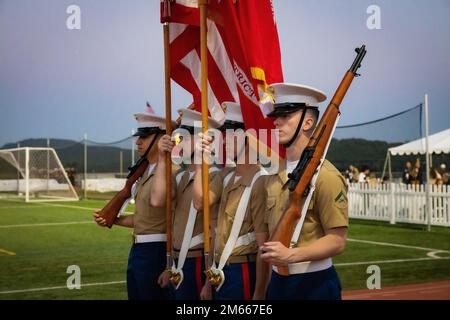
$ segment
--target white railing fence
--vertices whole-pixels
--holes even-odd
[[[353,218],[388,221],[392,223],[401,222],[423,224],[427,224],[426,203],[426,185],[410,185],[390,183],[377,185],[357,183],[351,183],[349,187],[348,197],[349,201],[349,216]],[[430,185],[431,225],[450,226],[450,187],[442,185]]]

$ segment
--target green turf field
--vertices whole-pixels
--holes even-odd
[[[92,212],[94,208],[101,208],[105,204],[104,200],[89,200],[76,202],[34,203],[30,204],[9,200],[0,200],[0,299],[126,299],[125,276],[128,252],[131,244],[131,230],[118,227],[108,229],[97,227],[92,220]],[[344,290],[366,288],[366,279],[370,276],[365,272],[368,266],[376,263],[381,269],[381,286],[387,286],[450,279],[450,229],[434,227],[429,233],[422,226],[400,225],[392,226],[388,224],[351,220],[349,240],[344,254],[334,259]],[[81,269],[82,288],[70,290],[65,285],[69,276],[66,272],[69,265],[78,265]],[[445,252],[431,253],[441,249]]]

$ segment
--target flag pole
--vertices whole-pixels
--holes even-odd
[[[207,66],[207,26],[206,22],[207,12],[207,6],[208,0],[199,0],[198,2],[200,13],[200,36],[201,80],[201,102],[202,124],[202,132],[205,133],[208,129],[208,97]],[[205,267],[209,266],[210,243],[209,202],[209,179],[208,164],[205,160],[206,154],[202,158],[202,179],[203,201],[203,210],[204,248]]]
[[[172,254],[171,256],[173,242],[172,231],[173,227],[172,220],[173,222],[172,203],[172,169],[171,154],[167,152],[165,157],[166,171],[166,232],[167,236],[166,247],[166,266],[169,271],[172,266]],[[165,76],[165,105],[166,127],[166,134],[171,136],[172,132],[171,105],[171,81],[170,58],[170,51],[169,24],[167,20],[163,24],[164,52]],[[165,5],[167,6],[163,18],[168,19],[170,15],[169,1],[166,1]]]
[[[430,180],[430,161],[429,138],[429,125],[428,102],[428,94],[425,94],[425,102],[424,100],[425,107],[424,112],[425,110],[425,143],[426,151],[425,149],[426,161],[426,186],[425,184],[426,190],[426,202],[425,209],[426,207],[427,227],[427,231],[431,231],[431,214],[432,216],[431,206],[430,187],[431,189]]]

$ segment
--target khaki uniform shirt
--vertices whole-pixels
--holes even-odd
[[[227,185],[223,185],[223,177],[218,177],[211,182],[210,190],[220,197],[220,202],[218,216],[217,230],[215,248],[215,260],[218,262],[229,237],[236,213],[241,197],[246,187],[250,186],[255,174],[260,171],[260,167],[256,166],[244,173],[239,180],[235,182],[235,173],[233,173]],[[267,225],[264,220],[265,202],[265,198],[264,185],[260,177],[255,183],[252,188],[246,211],[239,235],[241,236],[251,232],[259,233],[268,232]],[[234,248],[230,256],[253,254],[257,253],[258,249],[257,241],[253,241],[252,243]]]
[[[294,246],[305,246],[324,236],[327,230],[338,227],[348,227],[348,206],[347,193],[348,187],[343,176],[340,173],[329,161],[325,160],[321,168],[316,183],[316,187],[311,200],[299,238]],[[278,174],[264,177],[267,197],[266,204],[266,220],[268,224],[270,234],[272,234],[279,220],[289,205],[289,189],[282,190],[282,187],[287,180],[286,169],[286,160],[280,162],[280,169]]]
[[[155,183],[154,178],[154,173],[155,167],[150,164],[137,184],[137,190],[135,200],[135,210],[133,218],[134,226],[134,235],[157,234],[166,234],[166,217],[165,208],[152,207],[150,203],[150,191],[152,183]],[[150,169],[152,169],[149,175],[148,173]]]
[[[177,186],[175,179],[173,181],[173,186],[175,186],[175,203],[173,204],[174,210],[173,233],[173,248],[176,250],[181,250],[182,243],[188,219],[192,200],[193,198],[193,186],[194,176],[189,180],[189,170],[181,170],[175,173],[174,178],[179,174],[184,171],[179,184]],[[203,212],[201,209],[197,214],[192,236],[193,237],[203,233]],[[210,182],[216,175],[221,174],[219,170],[214,172],[209,172]],[[202,243],[190,249],[198,249],[203,248],[203,243]],[[215,216],[214,208],[210,208],[210,215]]]

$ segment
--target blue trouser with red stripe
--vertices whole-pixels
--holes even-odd
[[[285,276],[280,275],[273,270],[267,293],[267,298],[270,300],[341,300],[341,286],[339,277],[333,265],[329,268],[321,271]]]
[[[223,271],[225,276],[225,280],[222,286],[218,292],[213,288],[213,298],[216,300],[251,300],[254,292],[256,279],[256,262],[246,262],[244,263],[234,263],[224,266]]]
[[[200,293],[204,283],[206,277],[204,273],[204,260],[203,256],[197,257],[186,258],[184,265],[182,269],[183,270],[184,280],[176,290],[172,285],[170,286],[172,294],[175,300],[198,300],[200,297]],[[179,263],[176,259],[174,263]]]
[[[169,296],[169,290],[161,288],[157,282],[160,275],[166,267],[166,242],[150,242],[146,243],[133,244],[131,248],[128,261],[127,278],[127,287],[129,300],[166,300]]]

